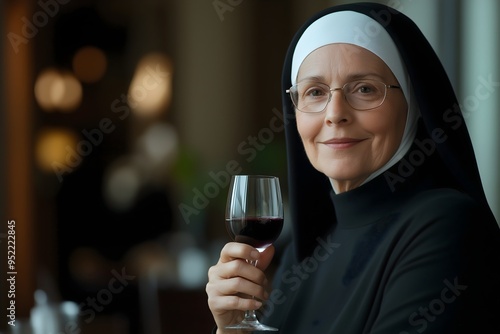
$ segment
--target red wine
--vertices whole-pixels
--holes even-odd
[[[240,218],[226,219],[226,227],[231,237],[234,241],[248,244],[260,250],[262,250],[269,246],[277,239],[281,232],[283,225],[283,218],[271,217],[260,217],[254,218]]]

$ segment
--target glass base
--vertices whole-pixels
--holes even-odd
[[[272,327],[262,324],[257,320],[244,320],[240,323],[226,326],[225,329],[245,330],[248,331],[278,331],[278,329],[273,327]]]

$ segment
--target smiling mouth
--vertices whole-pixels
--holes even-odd
[[[322,142],[320,142],[328,147],[335,149],[347,149],[352,147],[364,141],[366,139],[345,138],[335,138],[333,139]]]

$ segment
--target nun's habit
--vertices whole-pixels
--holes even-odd
[[[334,7],[317,14],[300,29],[291,44],[285,62],[282,81],[289,173],[289,195],[291,215],[286,222],[293,224],[293,242],[284,253],[268,303],[262,309],[263,322],[279,328],[281,333],[342,333],[499,333],[500,275],[500,232],[484,195],[470,139],[454,92],[442,65],[426,39],[412,21],[402,14],[383,5],[362,3]],[[358,188],[339,194],[335,193],[328,178],[314,169],[309,162],[297,131],[294,107],[286,91],[294,82],[301,61],[316,48],[326,44],[344,42],[364,47],[378,55],[392,70],[402,87],[409,106],[406,128],[402,145],[393,159]],[[369,43],[389,43],[381,47]],[[337,29],[338,22],[342,22],[342,29]]]

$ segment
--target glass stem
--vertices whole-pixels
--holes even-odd
[[[257,322],[258,320],[256,316],[255,310],[247,310],[246,312],[245,310],[244,321],[247,322]]]
[[[246,310],[244,316],[244,321],[247,322],[258,322],[258,319],[257,319],[255,310]],[[248,263],[256,267],[258,260],[247,260]],[[256,297],[252,296],[253,299],[256,299],[254,298]]]

